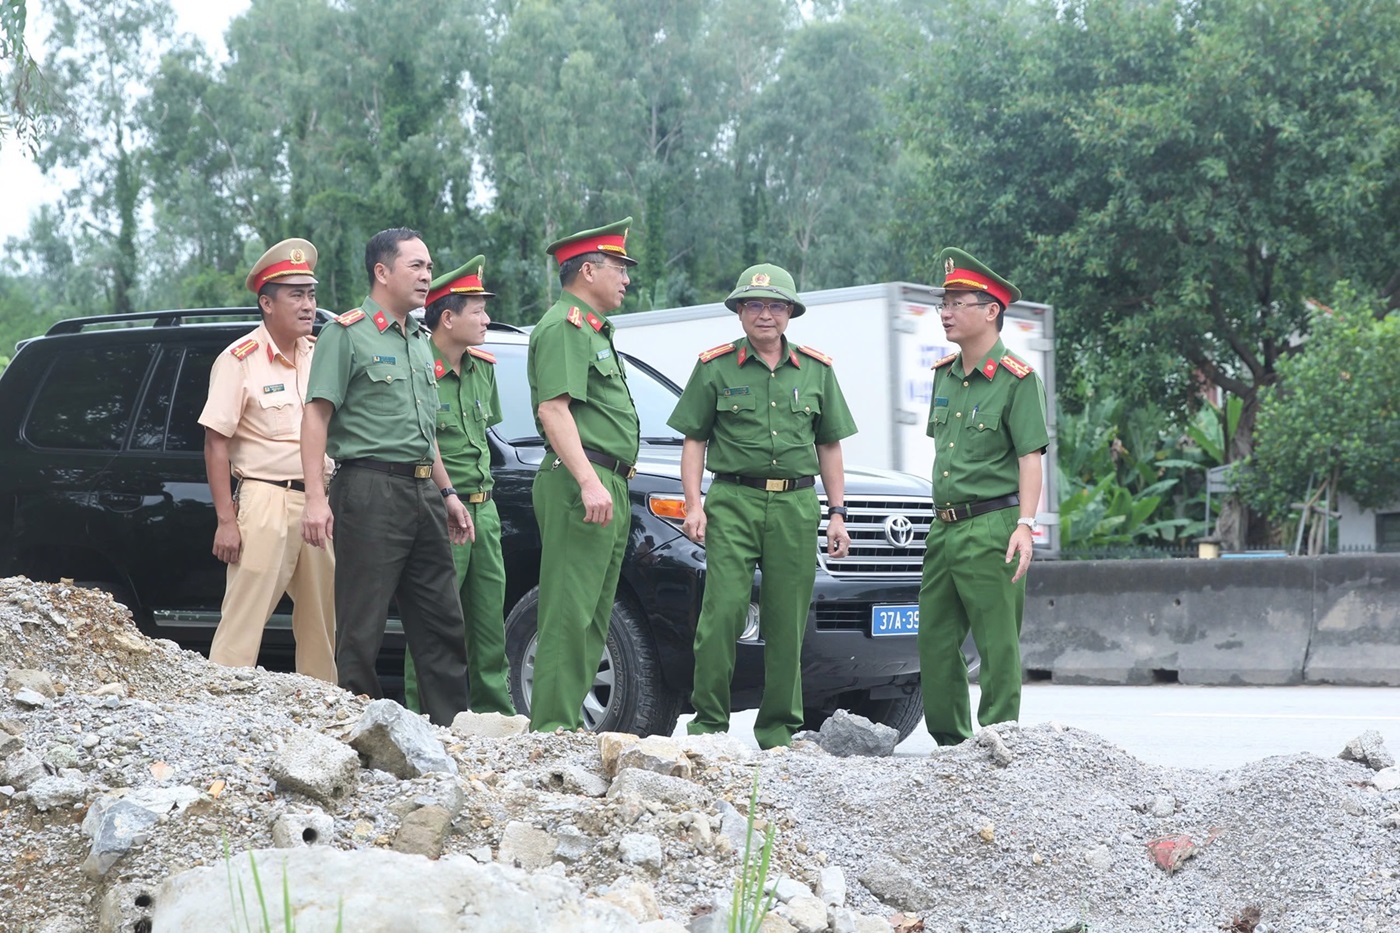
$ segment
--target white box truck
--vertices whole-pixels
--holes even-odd
[[[939,312],[942,288],[895,282],[801,293],[807,313],[791,322],[785,336],[794,344],[806,344],[830,354],[860,431],[842,443],[846,462],[910,473],[931,479],[935,445],[925,432],[932,394],[932,364],[955,349],[943,331]],[[743,336],[737,316],[721,303],[612,315],[617,348],[644,359],[683,387],[701,351]],[[1008,349],[1029,362],[1040,375],[1047,389],[1050,447],[1044,465],[1044,490],[1038,512],[1037,547],[1048,554],[1058,551],[1053,307],[1021,300],[1008,308],[1001,336]]]

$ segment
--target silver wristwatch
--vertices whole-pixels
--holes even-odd
[[[1036,519],[1032,517],[1022,517],[1017,519],[1017,524],[1027,526],[1033,533],[1038,529],[1038,524]]]

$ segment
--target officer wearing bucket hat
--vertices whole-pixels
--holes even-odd
[[[335,683],[334,551],[305,545],[300,529],[306,496],[300,450],[301,415],[316,340],[311,334],[316,312],[316,248],[304,239],[286,239],[269,248],[254,264],[244,283],[256,295],[263,322],[220,353],[211,369],[209,394],[199,421],[206,429],[205,464],[218,522],[212,551],[226,566],[226,590],[210,653],[211,661],[230,666],[255,665],[265,625],[284,593],[292,598],[297,672]]]
[[[1042,483],[1042,455],[1049,444],[1044,385],[1029,364],[1007,351],[999,335],[1006,307],[1020,298],[1021,290],[961,249],[945,248],[939,255],[945,274],[941,318],[947,337],[961,349],[934,364],[934,396],[926,433],[934,439],[933,495],[936,517],[928,536],[919,601],[921,624],[918,638],[926,727],[940,745],[956,744],[972,736],[966,662],[961,647],[970,629],[981,657],[979,721],[983,726],[1019,719],[1021,684],[1019,642],[1025,592]]]
[[[485,300],[496,296],[484,287],[484,256],[476,256],[459,268],[431,282],[423,320],[430,331],[438,393],[437,442],[452,487],[471,515],[476,539],[452,545],[465,634],[471,711],[516,715],[508,693],[504,635],[504,609],[506,578],[501,547],[501,525],[494,500],[487,429],[503,420],[495,373],[495,356],[482,348],[490,321]],[[410,652],[405,652],[405,697],[408,708],[418,711],[417,677]]]
[[[684,532],[706,548],[706,584],[694,643],[695,665],[690,734],[722,732],[728,729],[736,643],[745,626],[756,566],[764,570],[760,599],[760,633],[764,642],[764,691],[753,731],[761,748],[785,746],[803,723],[800,657],[815,577],[820,507],[814,486],[818,471],[829,503],[828,554],[845,557],[851,542],[845,526],[842,439],[857,432],[828,355],[811,347],[790,345],[784,334],[790,320],[806,312],[789,273],[776,265],[760,264],[745,270],[724,304],[737,314],[745,337],[702,352],[668,423],[685,436],[681,469],[685,501]],[[700,496],[704,469],[715,474],[706,499]]]
[[[639,447],[639,424],[623,364],[613,344],[613,325],[605,316],[622,304],[634,261],[625,251],[631,219],[567,236],[546,247],[558,262],[562,292],[529,335],[527,370],[536,422],[548,449],[532,485],[532,500],[542,540],[538,612],[538,641],[530,713],[532,730],[576,729],[583,724],[582,705],[603,652],[630,525],[628,489]]]

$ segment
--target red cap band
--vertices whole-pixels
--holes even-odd
[[[445,296],[451,294],[478,294],[485,291],[479,276],[475,274],[469,274],[454,280],[428,293],[425,303],[425,307]]]
[[[624,235],[601,235],[570,242],[560,246],[554,254],[557,261],[561,264],[577,256],[592,252],[603,252],[627,258]]]
[[[1009,291],[1001,285],[974,271],[955,268],[948,273],[942,288],[946,290],[973,290],[986,292],[999,301],[1004,309],[1012,303]]]
[[[298,274],[313,275],[310,265],[306,262],[294,262],[290,260],[285,260],[270,265],[258,273],[254,279],[254,292],[258,292],[269,281],[289,275]]]

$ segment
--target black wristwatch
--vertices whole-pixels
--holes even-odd
[[[441,488],[440,493],[444,499],[451,495],[458,495],[457,490],[450,485]]]
[[[843,506],[829,506],[826,515],[828,519],[835,515],[840,515],[844,519],[848,517],[848,509]]]

